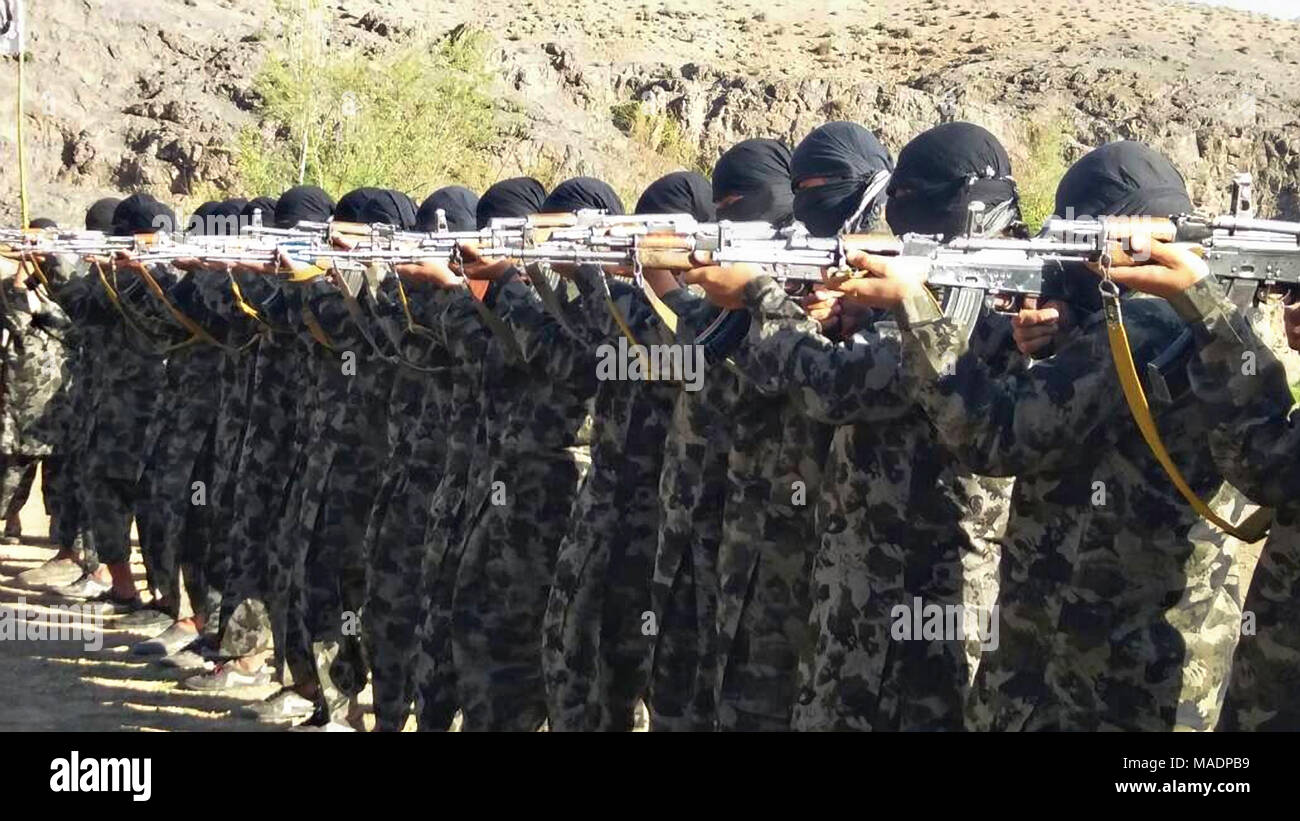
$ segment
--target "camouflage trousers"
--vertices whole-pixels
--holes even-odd
[[[204,580],[210,520],[208,492],[212,474],[213,413],[188,420],[196,424],[186,430],[166,431],[157,436],[141,476],[135,509],[137,528],[142,554],[147,560],[151,585],[170,606],[171,616],[178,616],[182,576],[190,602],[203,602],[207,597]]]
[[[277,634],[274,629],[276,614],[287,611],[291,548],[297,509],[289,500],[294,483],[293,475],[281,472],[290,469],[292,462],[271,467],[263,463],[255,476],[247,475],[253,465],[241,465],[240,480],[232,494],[233,512],[227,543],[229,551],[228,571],[225,575],[220,612],[222,653],[231,656],[241,656],[271,648]],[[292,456],[292,448],[285,446],[283,450]]]
[[[420,620],[422,589],[411,581],[420,573],[425,548],[424,537],[429,522],[429,500],[438,483],[440,472],[434,465],[408,463],[405,468],[390,475],[377,495],[365,541],[366,548],[364,560],[368,571],[363,624],[363,636],[371,671],[376,730],[399,731],[405,726],[415,694],[415,671],[419,648],[417,627]]]
[[[648,704],[652,731],[710,731],[717,728],[715,695],[717,688],[716,632],[718,591],[717,556],[720,538],[708,538],[704,534],[717,529],[706,525],[694,529],[691,522],[680,522],[666,518],[661,525],[655,561],[651,600],[657,634],[651,661]],[[705,505],[701,511],[707,514],[711,508]]]
[[[968,709],[968,725],[975,730],[1020,731],[1127,731],[1212,730],[1218,721],[1234,649],[1241,627],[1241,607],[1229,583],[1231,557],[1202,542],[1192,551],[1198,557],[1181,581],[1182,590],[1120,589],[1103,594],[1031,571],[1045,560],[1037,540],[1018,539],[1013,525],[1002,545],[998,646],[983,656]],[[1132,533],[1116,550],[1149,550],[1147,539]]]
[[[812,602],[810,621],[816,636],[798,704],[794,711],[793,726],[800,731],[859,731],[940,730],[963,730],[963,707],[969,692],[970,674],[965,643],[953,634],[929,635],[914,627],[928,608],[960,609],[968,597],[963,582],[963,554],[969,546],[965,537],[952,532],[918,532],[899,519],[899,541],[888,541],[877,533],[875,542],[859,527],[824,529],[811,574]]]
[[[78,534],[80,516],[76,500],[75,457],[71,455],[51,455],[44,458],[42,465],[42,493],[46,511],[50,518],[50,540],[61,549],[72,549],[79,543]]]
[[[332,705],[339,696],[356,696],[365,686],[369,668],[362,643],[366,589],[366,567],[363,547],[368,519],[377,494],[382,454],[386,451],[382,426],[370,425],[371,419],[358,412],[357,416],[371,427],[369,439],[348,438],[346,449],[325,444],[312,450],[302,481],[302,492],[298,504],[298,533],[291,578],[285,657],[295,683],[310,679],[319,682],[325,703]],[[310,651],[311,667],[303,669],[304,651]]]
[[[658,499],[655,487],[619,488],[607,474],[590,473],[575,503],[567,535],[560,546],[543,625],[543,666],[548,704],[549,724],[551,731],[630,731],[633,727],[636,701],[646,696],[654,637],[647,619],[650,614],[650,590],[657,540]],[[627,505],[616,504],[619,493],[633,493]]]
[[[809,657],[812,639],[808,621],[810,608],[809,579],[816,542],[811,525],[812,513],[779,515],[770,510],[763,515],[729,525],[719,549],[718,656],[717,704],[719,729],[734,731],[789,731],[796,699],[799,660]],[[763,524],[762,532],[749,532],[746,526],[756,519]]]
[[[1271,533],[1260,557],[1246,598],[1242,634],[1233,659],[1226,697],[1218,729],[1237,731],[1293,731],[1300,730],[1300,640],[1300,508],[1277,510]]]
[[[505,499],[487,498],[468,532],[457,569],[451,615],[451,648],[464,731],[503,730],[529,731],[538,729],[546,719],[546,698],[541,658],[542,628],[557,551],[567,528],[582,471],[571,455],[540,458],[534,455],[515,457],[493,475],[505,488]]]
[[[302,439],[299,433],[301,370],[293,344],[279,340],[262,340],[254,361],[250,362],[248,420],[241,439],[239,456],[229,480],[230,511],[222,547],[228,563],[224,576],[220,617],[221,652],[229,656],[244,656],[273,647],[273,615],[278,607],[274,592],[273,565],[293,543],[285,522],[293,523],[297,514],[290,501],[302,458]]]
[[[421,732],[449,730],[460,706],[451,639],[451,620],[456,578],[464,545],[467,474],[464,470],[453,469],[444,473],[429,502],[427,524],[422,547],[420,582],[420,601],[416,635],[419,651],[414,672],[417,724]]]
[[[230,538],[234,520],[234,499],[237,487],[239,460],[248,424],[250,394],[252,389],[253,358],[251,351],[244,354],[225,358],[221,364],[220,398],[215,419],[211,460],[211,485],[209,489],[209,524],[208,539],[198,545],[205,555],[195,557],[195,562],[202,577],[201,599],[195,599],[191,592],[191,604],[196,614],[203,619],[204,635],[218,636],[220,632],[220,615],[226,581],[231,571],[233,547]]]
[[[13,454],[0,457],[0,511],[3,519],[7,521],[19,513],[28,500],[42,457]]]
[[[121,564],[130,560],[130,531],[137,488],[135,479],[93,473],[82,477],[78,482],[78,504],[84,516],[85,566],[92,570],[102,564]]]

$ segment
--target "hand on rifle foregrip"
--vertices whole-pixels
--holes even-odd
[[[414,280],[430,282],[439,288],[448,289],[465,284],[465,279],[451,269],[444,261],[434,258],[430,258],[411,263],[402,263],[394,265],[394,269],[399,276]]]
[[[700,267],[689,270],[684,277],[685,283],[698,285],[704,290],[708,299],[716,305],[725,309],[736,310],[744,308],[744,291],[749,282],[761,273],[761,269],[755,265],[744,263],[731,264],[733,265]]]
[[[231,263],[220,261],[206,261],[196,258],[177,258],[171,264],[182,271],[193,272],[201,270],[208,270],[225,272],[231,269]]]
[[[113,263],[116,268],[120,270],[127,270],[137,274],[141,273],[145,270],[145,266],[128,251],[122,250],[114,251],[113,258]]]
[[[471,243],[460,243],[459,247],[461,258],[459,269],[461,274],[468,279],[481,280],[496,280],[513,266],[513,261],[506,259],[489,259],[482,256],[479,252],[477,246]]]
[[[837,337],[840,331],[842,307],[840,293],[818,288],[802,298],[801,305],[810,318],[818,323],[826,336],[833,338]]]
[[[1112,280],[1130,289],[1169,299],[1187,290],[1196,282],[1210,273],[1208,264],[1189,247],[1166,243],[1145,235],[1135,234],[1124,247],[1119,243],[1112,243],[1109,253],[1109,272]],[[1102,264],[1092,263],[1092,267],[1098,274],[1102,274]]]
[[[276,262],[256,263],[240,261],[229,264],[229,271],[236,273],[263,275],[274,275],[283,270],[290,270],[293,263],[282,249],[276,249]]]

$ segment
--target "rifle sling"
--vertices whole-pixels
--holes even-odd
[[[229,348],[214,338],[211,334],[169,300],[161,286],[145,266],[140,272],[146,286],[153,295],[157,299],[165,306],[176,322],[191,334],[190,342],[201,341],[225,349]]]
[[[1261,508],[1235,526],[1215,514],[1190,486],[1177,467],[1162,440],[1137,372],[1126,331],[1122,322],[1122,313],[1118,293],[1102,291],[1109,343],[1117,375],[1133,417],[1147,444],[1175,486],[1197,513],[1230,535],[1249,543],[1257,541],[1267,533],[1273,514],[1271,509]]]
[[[320,344],[331,352],[336,350],[335,346],[333,342],[320,324],[318,319],[312,310],[304,301],[300,310],[300,315],[311,336]]]
[[[101,265],[96,261],[94,267],[99,278],[111,303],[123,319],[126,328],[133,330],[145,340],[151,342],[155,341],[153,336],[131,316],[131,314],[121,300],[119,293],[110,282]],[[183,348],[194,343],[196,339],[192,337],[182,342],[172,345],[165,345],[155,350],[139,351],[142,355],[165,358],[172,352]],[[129,333],[124,337],[131,346],[135,346]]]
[[[386,362],[393,361],[370,334],[368,324],[369,320],[361,306],[355,294],[353,294],[338,268],[334,267],[328,270],[327,275],[330,280],[341,293],[346,310],[363,338],[377,357]]]
[[[564,312],[556,292],[545,269],[539,263],[527,266],[530,282],[535,288],[544,307],[572,339],[582,339],[572,326]]]

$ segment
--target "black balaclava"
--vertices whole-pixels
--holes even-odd
[[[1183,177],[1166,157],[1145,145],[1130,141],[1120,141],[1107,144],[1091,151],[1072,166],[1063,177],[1056,192],[1056,216],[1076,219],[1109,216],[1148,216],[1161,218],[1192,212],[1192,206]],[[1059,276],[1045,279],[1043,299],[1059,299],[1088,312],[1100,311],[1101,305],[1096,275],[1082,265],[1063,265]]]
[[[794,190],[794,215],[814,236],[829,237],[844,231],[855,232],[868,230],[877,223],[885,200],[885,187],[893,166],[890,154],[872,133],[858,124],[840,121],[826,124],[812,131],[797,147],[791,156],[791,183]],[[820,186],[799,189],[799,182],[818,177],[829,179]]]
[[[175,230],[176,220],[173,210],[147,193],[136,193],[119,202],[112,216],[112,230],[115,235],[143,234]]]
[[[477,228],[482,229],[488,227],[492,219],[525,217],[540,212],[546,199],[546,191],[539,181],[528,177],[517,177],[498,182],[488,188],[478,202],[475,211]]]
[[[733,195],[741,195],[739,200],[717,208],[717,219],[733,221],[765,221],[781,227],[793,220],[793,195],[791,187],[791,153],[784,144],[775,140],[758,138],[745,140],[732,147],[721,156],[714,167],[712,178],[712,199],[716,204]]]
[[[186,227],[186,232],[195,235],[206,235],[209,224],[209,219],[216,208],[220,204],[219,201],[206,201],[198,206],[190,215]]]
[[[413,230],[416,226],[416,207],[409,196],[399,191],[380,189],[362,207],[359,221],[368,224],[390,225],[400,230]]]
[[[111,233],[113,229],[113,214],[121,199],[109,197],[100,199],[91,205],[85,214],[85,230]]]
[[[208,233],[215,235],[235,236],[239,234],[242,225],[251,224],[251,217],[245,218],[246,211],[249,201],[241,198],[232,198],[214,203],[206,218],[204,230]]]
[[[364,222],[363,212],[368,202],[383,190],[371,187],[361,187],[348,192],[340,198],[335,208],[334,217],[335,221],[358,223]]]
[[[53,220],[46,218],[35,218],[30,221],[28,225],[28,229],[57,229],[58,227],[57,223]]]
[[[294,228],[300,222],[325,222],[335,215],[335,204],[331,197],[321,188],[314,186],[296,186],[285,191],[277,200],[273,215],[273,223],[268,223],[264,217],[264,225],[271,224],[280,229]]]
[[[254,211],[261,211],[261,224],[266,227],[276,227],[276,211],[278,204],[278,199],[271,197],[262,196],[244,202],[239,216],[241,227],[247,225],[253,225]]]
[[[1075,219],[1106,216],[1136,216],[1169,217],[1191,212],[1192,206],[1183,177],[1165,156],[1141,143],[1130,141],[1117,141],[1102,146],[1088,153],[1068,170],[1058,185],[1055,203],[1055,216]]]
[[[453,232],[472,231],[476,229],[476,219],[475,215],[478,199],[474,192],[462,186],[448,186],[439,189],[428,196],[420,206],[416,216],[417,230],[433,232],[437,230],[437,210],[443,210],[448,230]]]
[[[965,233],[970,202],[982,202],[985,206],[985,234],[998,233],[1020,219],[1018,195],[1007,151],[990,132],[976,125],[963,122],[952,122],[937,126],[917,136],[902,149],[888,188],[887,219],[891,230],[897,235],[912,233],[942,236],[945,240]]]
[[[565,213],[588,209],[602,210],[611,215],[622,215],[624,210],[621,200],[611,187],[601,180],[589,177],[576,177],[562,182],[546,197],[541,209],[543,213]]]
[[[635,214],[665,214],[682,213],[689,214],[700,222],[714,222],[717,218],[713,202],[710,182],[699,173],[682,171],[668,174],[648,186],[636,202]]]
[[[207,231],[209,218],[219,204],[219,201],[207,201],[196,207],[191,214],[187,223],[186,232],[197,235],[205,235]]]

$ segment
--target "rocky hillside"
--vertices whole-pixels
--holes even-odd
[[[580,172],[606,176],[629,191],[682,160],[682,152],[664,158],[616,126],[613,110],[639,100],[643,113],[672,117],[688,155],[707,163],[735,139],[775,135],[793,142],[827,119],[853,119],[875,130],[895,152],[912,134],[943,120],[968,118],[997,132],[1023,164],[1040,149],[1044,131],[1066,135],[1048,148],[1068,162],[1092,145],[1120,137],[1148,140],[1170,154],[1203,204],[1220,207],[1232,172],[1246,169],[1256,174],[1261,210],[1300,217],[1300,24],[1241,12],[1160,0],[789,0],[695,2],[691,0],[438,0],[336,0],[327,5],[329,50],[382,50],[466,24],[489,32],[500,91],[525,118],[499,146],[502,175],[525,169],[557,178]],[[29,4],[28,98],[24,109],[33,213],[75,222],[87,202],[107,192],[146,188],[186,204],[201,185],[238,191],[232,138],[257,119],[259,101],[251,81],[283,27],[270,0],[159,0],[125,3],[102,0],[44,0]],[[0,149],[0,221],[13,223],[17,209],[14,119],[8,116]],[[14,111],[16,60],[0,63],[0,107]]]

